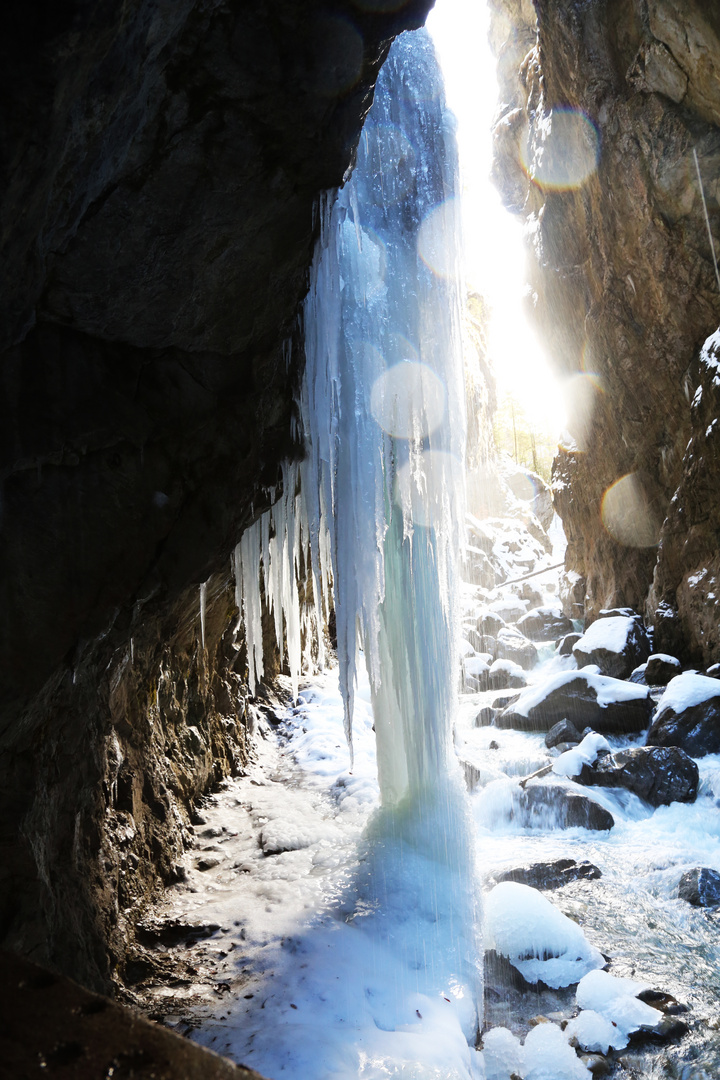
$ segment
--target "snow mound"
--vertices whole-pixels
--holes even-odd
[[[530,983],[541,981],[555,989],[573,984],[595,969],[603,966],[605,962],[600,952],[588,942],[579,926],[564,915],[538,890],[516,882],[501,882],[486,897],[486,944],[508,959]]]
[[[553,762],[552,770],[555,774],[572,778],[580,775],[583,765],[593,765],[600,750],[612,750],[604,736],[594,732],[587,734],[578,745],[563,753]]]
[[[654,719],[654,723],[666,712],[671,709],[677,714],[702,703],[715,697],[720,697],[720,681],[714,678],[692,672],[686,672],[671,679],[660,701]]]
[[[648,987],[631,979],[615,977],[604,971],[597,970],[589,973],[579,983],[576,994],[577,1002],[581,1009],[591,1010],[611,1022],[617,1029],[623,1041],[622,1047],[626,1046],[631,1033],[642,1028],[654,1028],[662,1019],[661,1013],[638,999],[636,995]]]

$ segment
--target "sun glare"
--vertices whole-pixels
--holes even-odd
[[[527,288],[521,223],[503,208],[498,192],[489,179],[492,158],[491,129],[499,98],[494,61],[488,42],[489,12],[482,0],[437,0],[427,22],[445,77],[447,102],[457,118],[461,174],[465,272],[468,289],[485,297],[490,309],[489,344],[499,389],[515,397],[532,423],[556,439],[565,426],[564,395],[525,313]]]

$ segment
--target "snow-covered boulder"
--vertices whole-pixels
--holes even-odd
[[[498,632],[496,639],[496,647],[495,654],[497,659],[511,660],[526,670],[531,668],[537,663],[538,653],[535,645],[514,628],[506,627]]]
[[[505,659],[498,659],[491,666],[488,673],[488,689],[493,690],[516,689],[525,687],[527,682],[523,669],[520,665],[511,660]]]
[[[630,748],[598,757],[593,764],[584,765],[577,776],[580,783],[595,786],[623,788],[634,793],[654,807],[670,804],[675,801],[686,803],[694,802],[697,798],[699,779],[698,765],[679,747],[654,747],[646,746]]]
[[[690,672],[672,678],[660,700],[647,736],[647,744],[653,746],[678,746],[694,757],[720,752],[720,680]]]
[[[588,727],[603,733],[630,733],[643,731],[648,725],[653,706],[648,688],[588,672],[569,671],[556,674],[544,681],[521,691],[516,700],[505,708],[496,719],[497,727],[529,731],[546,732],[562,719],[570,719],[579,732]],[[720,695],[720,683],[714,682]]]
[[[681,673],[682,669],[678,659],[668,654],[656,653],[650,655],[645,666],[644,678],[647,685],[656,686],[666,686],[670,680]]]
[[[568,656],[572,655],[572,651],[575,644],[581,639],[582,635],[576,632],[566,634],[557,645],[557,651],[560,656]]]
[[[647,632],[637,616],[619,615],[598,619],[592,624],[573,647],[573,652],[579,667],[591,664],[597,665],[602,673],[611,677],[623,679],[627,678],[638,665],[646,661],[650,654],[651,648]]]
[[[560,606],[544,606],[534,608],[518,619],[517,629],[532,641],[548,641],[556,639],[574,631],[572,621],[564,615]]]
[[[538,890],[516,882],[503,882],[490,891],[485,900],[485,923],[486,947],[493,948],[502,956],[506,957],[528,982],[537,983],[541,981],[553,989],[579,982],[590,971],[603,967],[605,962],[599,950],[590,944],[579,926],[561,912]]]
[[[506,627],[506,621],[496,611],[485,608],[481,610],[477,617],[476,628],[478,633],[483,636],[491,635],[496,636],[498,631]]]

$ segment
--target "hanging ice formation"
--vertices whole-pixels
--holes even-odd
[[[321,234],[305,307],[306,371],[301,403],[307,450],[303,463],[285,468],[283,498],[243,537],[236,553],[236,575],[247,635],[251,686],[262,675],[260,577],[281,649],[284,635],[295,688],[300,668],[301,616],[298,582],[301,558],[311,569],[313,604],[304,614],[306,629],[320,630],[328,612],[330,583],[335,610],[341,687],[350,739],[357,662],[361,651],[369,675],[375,720],[379,780],[383,809],[375,824],[367,889],[376,911],[391,910],[402,896],[421,911],[418,887],[438,888],[426,864],[441,866],[443,899],[418,919],[415,930],[402,947],[410,971],[434,966],[435,986],[463,983],[470,1011],[463,1026],[471,1036],[477,989],[473,860],[463,791],[452,749],[452,720],[456,690],[455,576],[463,532],[464,384],[461,349],[457,159],[452,118],[445,108],[442,81],[430,37],[422,30],[397,39],[382,70],[349,182],[322,206]]]
[[[449,751],[449,724],[436,721],[450,712],[454,696],[453,580],[463,521],[464,391],[461,350],[456,148],[432,45],[424,31],[397,40],[379,78],[375,101],[361,137],[357,163],[349,183],[323,204],[321,235],[305,309],[306,371],[301,400],[307,459],[283,467],[283,497],[244,534],[234,554],[237,601],[245,625],[251,693],[263,674],[261,588],[273,617],[277,644],[291,671],[295,695],[302,664],[302,640],[309,658],[313,642],[320,667],[325,662],[322,628],[334,603],[347,733],[350,738],[358,646],[362,648],[375,698],[381,787],[386,804],[433,782]],[[308,570],[312,582],[312,603],[301,606],[299,579]]]

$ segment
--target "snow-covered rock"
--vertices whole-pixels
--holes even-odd
[[[504,709],[496,721],[499,727],[520,730],[546,732],[560,720],[569,719],[580,732],[588,727],[603,733],[629,733],[643,731],[648,725],[653,706],[648,688],[589,672],[579,671],[563,671],[520,692],[516,701]],[[708,679],[716,685],[720,695],[720,683]]]
[[[523,669],[520,665],[509,659],[498,659],[491,666],[488,673],[488,690],[516,689],[525,687],[527,682]]]
[[[632,792],[654,807],[676,802],[691,803],[697,799],[699,780],[698,765],[679,747],[654,747],[646,746],[630,748],[599,757],[595,762],[589,762],[575,775],[581,783],[594,786],[623,788]]]
[[[485,901],[485,921],[486,945],[506,957],[528,982],[536,983],[541,981],[553,989],[579,982],[587,973],[604,965],[605,961],[598,949],[591,945],[578,925],[562,913],[538,890],[516,882],[502,882],[489,892]]]
[[[651,648],[648,636],[639,618],[633,615],[619,615],[598,619],[587,628],[580,640],[572,648],[579,667],[589,664],[597,664],[603,674],[620,679],[627,678],[638,665],[646,661],[650,654]]]
[[[517,627],[526,637],[534,641],[546,641],[553,640],[573,632],[573,625],[571,620],[563,614],[560,605],[537,607],[529,611],[518,619]]]
[[[694,757],[720,752],[720,680],[690,672],[686,672],[673,678],[668,685],[659,703],[647,736],[647,744],[655,746],[678,746]]]
[[[514,628],[506,627],[498,632],[496,640],[496,659],[512,660],[526,670],[531,668],[537,663],[538,653],[535,645]]]
[[[647,661],[644,674],[645,681],[648,685],[657,686],[666,686],[670,680],[681,673],[681,665],[678,659],[668,654],[657,653],[650,655]]]

